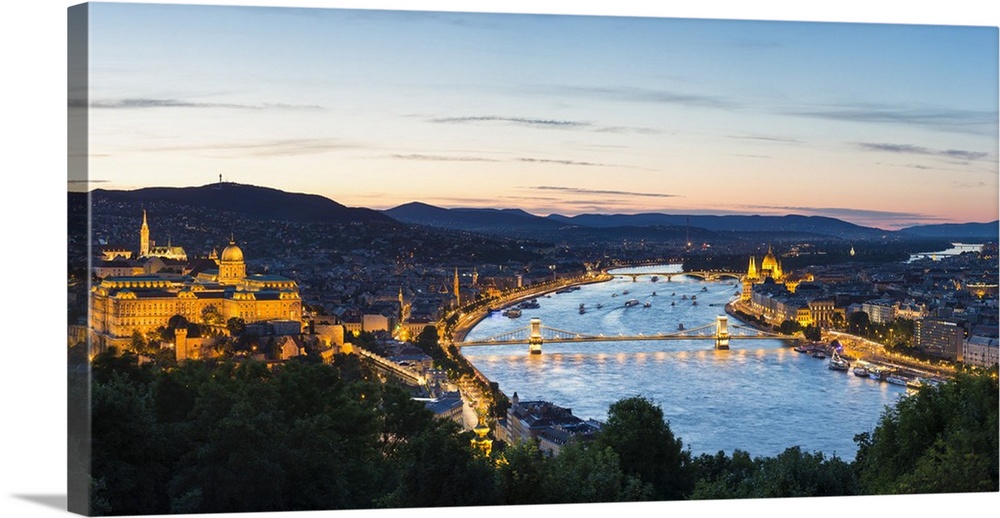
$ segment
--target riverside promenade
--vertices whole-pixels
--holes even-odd
[[[488,315],[491,308],[503,308],[549,294],[569,287],[610,281],[615,277],[604,271],[598,273],[539,283],[505,293],[498,297],[479,304],[474,308],[464,311],[460,307],[458,319],[451,333],[452,342],[461,342],[472,328]]]
[[[937,363],[931,363],[886,350],[885,345],[850,333],[828,330],[824,330],[822,334],[825,342],[839,341],[844,349],[844,355],[853,361],[860,360],[881,367],[899,370],[914,376],[934,378],[952,378],[955,373],[955,367],[947,362]],[[750,314],[738,300],[726,304],[726,313],[735,318],[740,318],[740,312]],[[753,322],[746,322],[751,326],[763,330],[771,331]]]

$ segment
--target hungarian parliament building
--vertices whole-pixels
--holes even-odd
[[[301,324],[303,307],[297,283],[293,280],[279,275],[247,274],[243,251],[232,238],[220,255],[214,251],[207,259],[188,260],[183,248],[173,246],[157,247],[149,240],[149,229],[144,210],[137,261],[126,263],[112,259],[131,259],[133,252],[125,250],[107,250],[103,252],[106,263],[94,269],[100,279],[93,288],[91,294],[90,327],[95,346],[101,351],[112,345],[121,349],[129,345],[135,332],[146,335],[168,326],[172,318],[179,315],[191,323],[202,323],[206,315],[214,315],[223,328],[230,318],[240,318],[246,323],[280,321]],[[161,267],[168,263],[182,265],[177,269]]]

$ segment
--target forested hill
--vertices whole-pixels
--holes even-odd
[[[377,211],[365,208],[351,208],[319,195],[287,192],[265,187],[226,182],[195,187],[152,187],[128,191],[96,189],[92,193],[94,201],[149,203],[163,202],[177,205],[229,211],[251,219],[322,223],[368,223],[372,222],[395,223],[392,219]]]

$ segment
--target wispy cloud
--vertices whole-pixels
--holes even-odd
[[[554,191],[577,195],[575,194],[590,195],[597,194],[617,196],[644,197],[667,198],[679,197],[679,195],[662,193],[637,192],[608,190],[602,190],[571,187],[549,186],[528,187],[528,189],[533,190]]]
[[[920,213],[837,207],[814,207],[767,205],[745,205],[750,209],[761,209],[808,215],[825,216],[848,220],[882,220],[907,218],[925,221],[944,219],[939,217]]]
[[[586,121],[582,121],[521,117],[510,117],[486,115],[484,116],[442,117],[429,119],[431,123],[454,124],[507,124],[542,129],[573,130],[591,131],[601,133],[626,134],[639,134],[644,135],[659,134],[660,132],[654,129],[642,127],[614,126],[605,126]]]
[[[523,157],[503,160],[493,158],[470,156],[459,156],[416,154],[392,154],[390,158],[401,160],[424,161],[449,162],[515,162],[528,163],[551,164],[573,166],[596,167],[612,167],[608,164],[564,159],[548,159],[527,157]]]
[[[201,108],[255,110],[324,110],[320,105],[297,105],[278,103],[247,104],[231,103],[196,102],[174,99],[129,98],[125,99],[92,101],[89,106],[98,109],[140,109],[163,108]],[[70,102],[71,106],[82,104],[81,100],[74,100]]]
[[[860,142],[855,145],[863,149],[875,151],[904,154],[933,156],[954,159],[972,161],[984,159],[991,155],[986,152],[982,152],[953,149],[946,149],[942,150],[906,144],[876,143],[870,143]]]
[[[240,158],[248,156],[267,157],[294,156],[317,154],[346,149],[355,149],[363,146],[337,139],[330,139],[318,138],[316,139],[280,139],[238,143],[208,143],[199,145],[181,146],[166,146],[147,148],[143,151],[154,152],[186,152],[212,154],[225,157]]]
[[[742,103],[727,97],[699,94],[658,89],[647,89],[631,87],[586,87],[564,86],[557,89],[561,95],[571,95],[617,101],[680,105],[686,106],[732,110],[744,107]]]
[[[731,139],[759,141],[790,144],[798,144],[803,142],[801,140],[784,137],[778,137],[758,135],[730,135],[726,137]]]
[[[541,163],[563,165],[565,165],[595,167],[608,167],[608,165],[599,163],[567,160],[549,159],[525,158],[517,158],[517,162],[536,163]]]
[[[997,112],[902,106],[868,105],[854,105],[814,109],[786,110],[786,114],[796,116],[850,122],[884,124],[896,124],[914,126],[941,131],[947,131],[982,134],[988,134],[994,131],[998,120]]]
[[[952,184],[953,187],[960,189],[982,189],[988,187],[988,183],[981,181],[976,182],[958,181],[954,181]]]
[[[461,123],[505,123],[526,126],[563,129],[585,128],[594,126],[588,122],[563,120],[532,118],[512,117],[490,116],[464,116],[462,117],[447,117],[431,119],[431,122],[452,124]]]
[[[489,158],[468,156],[453,156],[437,155],[415,154],[391,154],[390,158],[401,160],[422,161],[449,162],[499,162],[499,160]]]

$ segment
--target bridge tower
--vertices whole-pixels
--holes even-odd
[[[716,332],[716,336],[715,340],[716,344],[716,349],[723,350],[729,350],[729,343],[730,335],[728,329],[728,316],[717,316]]]
[[[543,341],[541,333],[541,319],[536,317],[531,319],[530,324],[530,333],[528,342],[529,344],[529,354],[541,354],[541,348]]]

